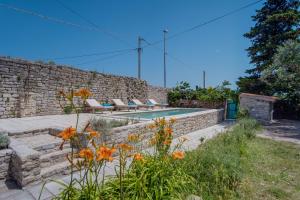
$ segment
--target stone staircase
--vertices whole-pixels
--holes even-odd
[[[36,135],[20,137],[15,139],[18,144],[23,144],[30,148],[39,155],[38,164],[40,169],[39,172],[41,172],[37,175],[39,180],[37,181],[43,181],[47,180],[51,178],[61,177],[61,176],[70,174],[71,170],[70,169],[70,163],[66,158],[68,154],[70,155],[72,150],[69,143],[65,143],[62,150],[59,149],[62,142],[62,139],[52,135],[48,134],[40,134]],[[31,181],[36,182],[37,180]]]

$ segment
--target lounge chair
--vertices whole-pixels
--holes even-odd
[[[148,108],[146,109],[152,108],[153,110],[154,106],[155,105],[151,105],[143,104],[140,100],[136,99],[132,99],[132,102],[136,105],[137,105],[139,109],[140,107],[143,108]]]
[[[137,108],[137,106],[135,105],[127,105],[120,99],[112,99],[113,104],[115,105],[116,109],[120,110],[123,109],[127,109],[129,111],[131,109],[132,109],[136,110]]]
[[[147,101],[148,105],[152,105],[160,107],[165,108],[169,105],[167,104],[159,103],[153,99],[148,99]]]
[[[108,110],[112,112],[112,111],[114,108],[114,106],[104,106],[99,103],[99,102],[94,99],[87,99],[86,102],[88,106],[92,109],[93,113],[95,113],[95,110],[99,110],[103,111]]]

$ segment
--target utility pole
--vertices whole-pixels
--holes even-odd
[[[206,77],[205,70],[203,70],[203,89],[205,89],[206,85],[205,86],[206,82]]]
[[[143,39],[139,36],[138,39],[138,49],[137,47],[138,55],[138,79],[141,79],[141,54],[142,52],[141,43]]]
[[[166,88],[166,54],[167,56],[166,47],[166,35],[168,32],[169,31],[165,29],[164,31],[163,29],[164,37],[164,88]]]

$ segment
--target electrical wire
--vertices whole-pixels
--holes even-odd
[[[222,15],[211,19],[202,23],[186,29],[180,32],[174,34],[166,38],[166,40],[169,40],[177,37],[181,35],[192,31],[202,27],[219,20],[234,14],[238,12],[254,5],[259,3],[260,2],[264,1],[262,0],[258,0],[253,2],[252,2],[236,9],[226,13]],[[163,42],[163,40],[159,40],[149,44],[148,44],[142,48],[144,48],[150,46],[156,45],[162,42]]]
[[[120,53],[105,57],[104,58],[96,59],[84,62],[76,64],[74,65],[83,65],[92,63],[96,62],[100,62],[106,60],[119,56],[126,54],[127,54],[133,51],[132,49],[130,50],[129,50],[125,52]]]
[[[133,47],[130,43],[124,40],[115,34],[110,31],[104,29],[100,27],[96,24],[73,9],[65,4],[61,1],[60,0],[56,0],[59,4],[67,10],[74,14],[75,15],[79,17],[86,22],[95,28],[99,31],[104,33],[105,34],[118,41],[131,47]]]

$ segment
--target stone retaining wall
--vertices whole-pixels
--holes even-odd
[[[213,109],[194,113],[190,113],[177,118],[176,122],[173,127],[174,131],[174,137],[178,137],[185,134],[212,126],[221,122],[224,120],[224,109]],[[148,129],[149,124],[154,123],[151,121],[144,122],[135,124],[127,126],[119,127],[113,129],[111,134],[107,139],[107,144],[113,144],[124,143],[127,139],[128,134],[133,133],[141,133],[144,139],[149,139],[154,133]]]
[[[167,90],[163,88],[150,86],[146,81],[130,77],[109,75],[90,71],[85,71],[78,69],[60,65],[52,65],[35,63],[23,60],[6,58],[0,57],[0,118],[6,118],[30,116],[57,114],[62,112],[57,99],[58,91],[73,88],[87,87],[91,89],[94,98],[100,101],[104,101],[108,99],[119,98],[125,102],[129,99],[135,98],[142,99],[146,99],[150,97],[166,103],[167,97]]]
[[[9,180],[9,165],[11,160],[11,156],[13,151],[10,149],[2,149],[4,150],[0,150],[0,186],[2,182],[3,184],[8,178]]]
[[[15,140],[16,139],[11,139],[11,142],[9,146],[12,150],[13,151],[9,168],[10,168],[10,175],[12,179],[16,181],[18,185],[22,187],[37,181],[41,181],[40,171],[41,173],[40,162],[40,153],[29,147],[25,144]]]

